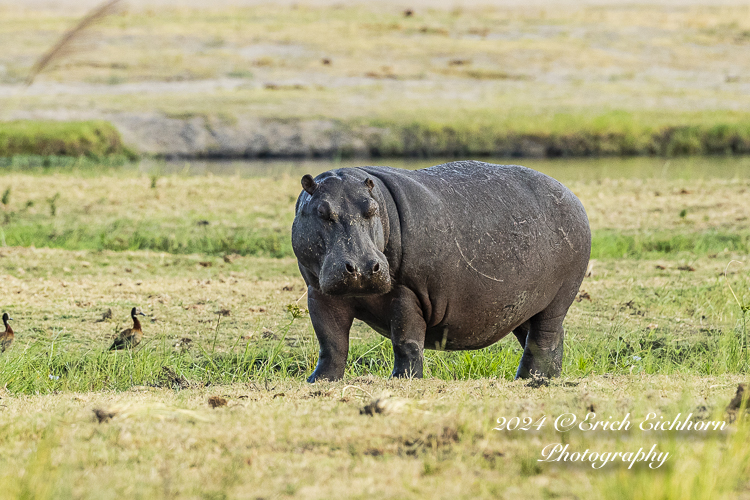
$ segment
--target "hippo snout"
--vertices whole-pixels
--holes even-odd
[[[379,274],[381,270],[381,262],[377,260],[374,260],[367,263],[362,269],[354,263],[348,260],[345,264],[345,269],[348,274],[356,276],[361,274],[365,277],[371,276],[375,276]]]
[[[332,258],[328,257],[322,268],[320,275],[320,290],[329,295],[365,295],[382,294],[390,291],[391,285],[388,264],[384,257],[377,257],[362,261],[349,258]]]

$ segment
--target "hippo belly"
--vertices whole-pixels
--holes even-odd
[[[342,377],[351,320],[360,318],[393,341],[395,359],[394,376],[421,376],[423,349],[463,350],[487,347],[513,331],[525,350],[516,376],[557,376],[561,369],[564,335],[562,322],[579,288],[589,261],[591,236],[585,211],[577,198],[557,180],[521,166],[502,166],[476,162],[454,162],[411,172],[379,166],[328,171],[312,181],[316,187],[300,194],[292,240],[302,273],[308,284],[310,315],[321,346],[320,362],[310,379]],[[321,210],[316,203],[337,215],[321,224]]]

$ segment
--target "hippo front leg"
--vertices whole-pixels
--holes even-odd
[[[312,324],[320,345],[319,358],[315,371],[307,378],[308,382],[312,383],[319,379],[330,380],[338,380],[343,378],[348,354],[350,329],[354,318],[354,312],[350,303],[346,300],[327,295],[311,287],[308,287],[308,307]]]
[[[426,330],[426,325],[418,299],[412,291],[406,288],[400,288],[391,303],[391,321],[390,332],[394,353],[394,369],[391,377],[423,378],[423,355]]]

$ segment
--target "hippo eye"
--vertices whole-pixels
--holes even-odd
[[[338,215],[333,211],[328,203],[324,202],[318,206],[317,210],[318,214],[322,219],[332,221],[338,221]]]
[[[378,212],[378,203],[373,200],[369,200],[365,207],[363,214],[364,218],[368,219],[374,217]]]

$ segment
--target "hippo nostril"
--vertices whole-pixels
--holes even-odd
[[[380,271],[380,267],[379,263],[375,263],[373,267],[372,268],[372,273],[374,274],[379,272]]]
[[[351,263],[347,262],[345,265],[346,269],[348,273],[353,274],[355,273],[356,269]]]

